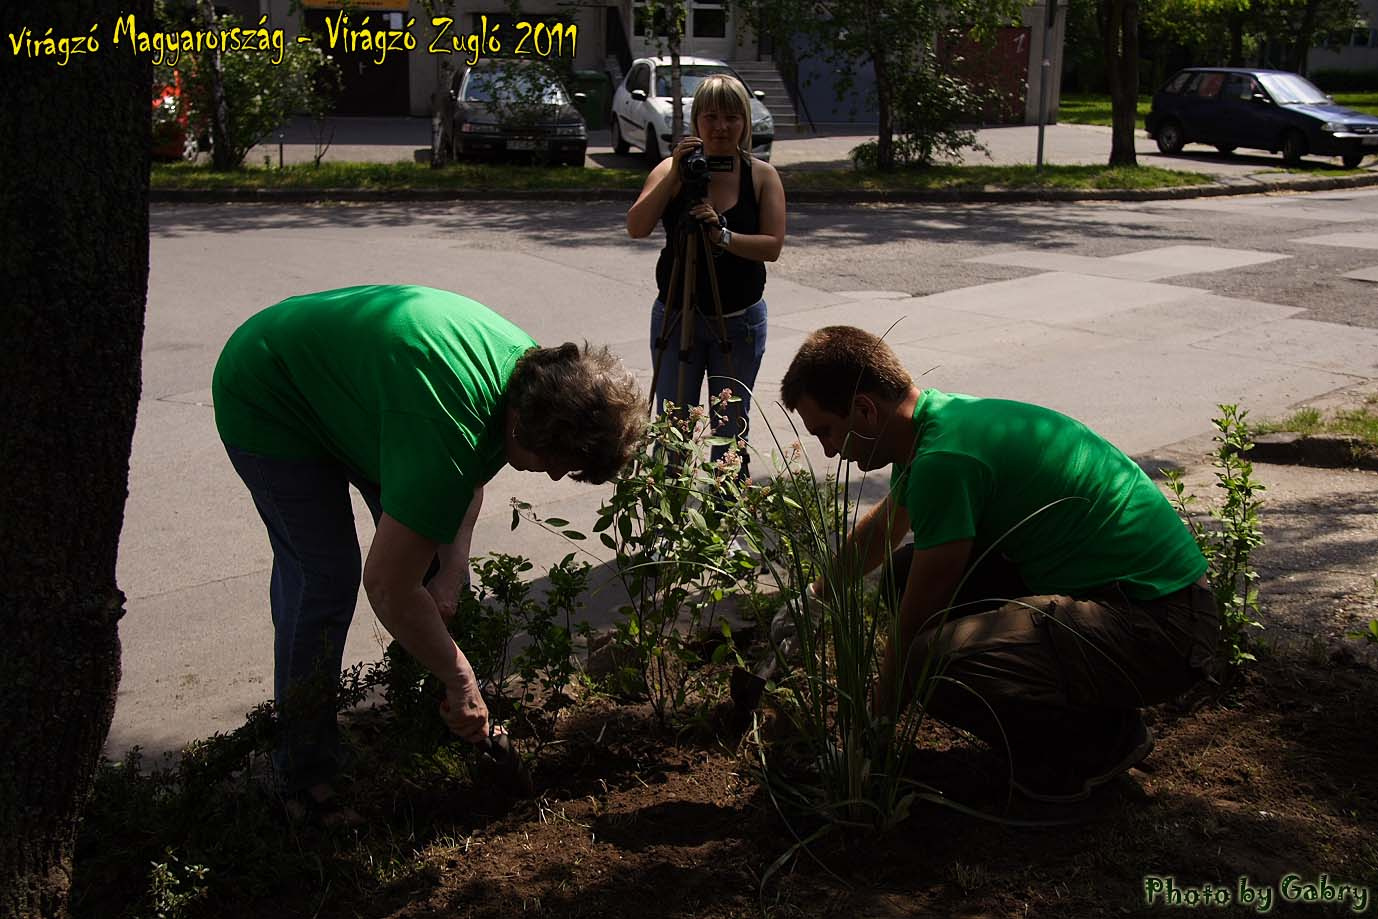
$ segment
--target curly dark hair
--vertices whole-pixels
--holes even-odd
[[[596,347],[567,342],[557,347],[530,349],[517,361],[506,393],[516,416],[519,441],[524,447],[541,456],[557,459],[576,471],[570,476],[578,481],[599,484],[609,481],[628,463],[646,426],[645,400],[633,376],[606,346]]]
[[[892,401],[902,399],[913,384],[912,378],[893,351],[882,339],[861,329],[848,326],[829,326],[817,330],[808,337],[793,359],[781,384],[783,402],[788,410],[794,410],[802,396],[807,395],[823,410],[843,416],[849,413],[854,395],[863,394],[880,397]]]

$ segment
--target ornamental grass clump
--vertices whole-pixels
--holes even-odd
[[[878,589],[862,576],[857,559],[839,553],[846,534],[855,523],[856,507],[848,498],[851,482],[845,469],[819,483],[811,470],[796,465],[800,452],[795,444],[762,503],[768,545],[762,547],[768,570],[780,589],[781,609],[772,632],[794,636],[773,648],[783,675],[770,687],[778,716],[789,720],[794,746],[765,743],[759,722],[751,737],[760,776],[787,822],[801,817],[820,825],[808,839],[798,834],[801,844],[835,827],[882,831],[905,819],[915,798],[932,792],[907,776],[907,765],[923,723],[924,704],[940,671],[936,655],[910,661],[914,705],[876,697],[876,682],[887,643],[898,642],[898,623],[887,599],[897,594],[887,570]],[[813,594],[810,585],[819,576],[824,586],[821,595]]]

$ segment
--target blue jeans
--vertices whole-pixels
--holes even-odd
[[[741,314],[723,319],[731,352],[722,352],[718,323],[695,311],[693,341],[686,366],[685,391],[682,400],[677,397],[680,364],[679,355],[681,329],[678,320],[669,332],[668,343],[661,358],[658,378],[654,382],[658,411],[662,411],[666,400],[689,406],[699,404],[705,374],[708,380],[710,397],[729,387],[740,400],[728,405],[726,424],[716,430],[718,434],[744,438],[748,434],[752,393],[766,346],[767,332],[767,305],[763,298]],[[665,304],[658,298],[653,305],[651,323],[651,345],[653,362],[658,351],[657,344],[665,318]],[[729,447],[714,447],[712,455],[719,460]],[[743,471],[748,458],[743,454]]]
[[[340,767],[335,700],[345,641],[357,600],[362,568],[349,487],[354,480],[377,522],[381,509],[378,487],[356,479],[344,465],[334,461],[277,459],[261,456],[226,445],[231,463],[248,488],[268,534],[273,553],[270,600],[274,630],[274,695],[280,727],[272,762],[285,792],[292,793],[332,778]]]

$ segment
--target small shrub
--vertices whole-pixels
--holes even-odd
[[[627,471],[615,482],[613,495],[601,506],[593,529],[604,546],[613,551],[615,574],[629,596],[612,637],[618,668],[610,679],[610,689],[649,700],[659,723],[664,726],[671,717],[687,714],[716,673],[703,669],[707,662],[696,639],[704,631],[721,631],[727,624],[717,615],[719,604],[743,591],[742,581],[751,573],[751,562],[740,541],[753,527],[751,485],[739,479],[744,442],[712,435],[708,409],[696,406],[684,412],[667,403],[666,412],[653,421]],[[587,537],[561,518],[537,518],[528,503],[513,501],[513,529],[525,517],[577,543]],[[722,412],[731,396],[729,389],[712,399],[712,410]],[[710,455],[716,446],[734,447],[716,462]]]
[[[190,914],[187,908],[206,897],[207,887],[203,884],[209,869],[200,865],[181,865],[170,846],[165,852],[166,861],[153,863],[149,876],[149,915],[157,919],[179,919]]]
[[[1221,405],[1221,415],[1212,421],[1216,429],[1214,465],[1216,469],[1216,486],[1226,492],[1222,505],[1210,511],[1211,524],[1203,527],[1189,509],[1196,497],[1187,495],[1179,471],[1163,470],[1175,503],[1209,563],[1209,578],[1222,619],[1221,644],[1225,663],[1233,669],[1256,658],[1249,650],[1249,630],[1263,628],[1258,618],[1257,572],[1251,562],[1252,553],[1264,543],[1259,514],[1264,486],[1253,478],[1252,464],[1246,456],[1253,446],[1251,429],[1247,422],[1247,412],[1236,405]]]

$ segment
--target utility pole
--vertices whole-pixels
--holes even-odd
[[[1045,127],[1048,115],[1049,86],[1052,75],[1052,64],[1051,49],[1055,27],[1057,0],[1045,0],[1045,8],[1046,12],[1044,32],[1041,49],[1040,94],[1038,116],[1038,125],[1036,167],[1036,174],[1041,174],[1043,168]]]

